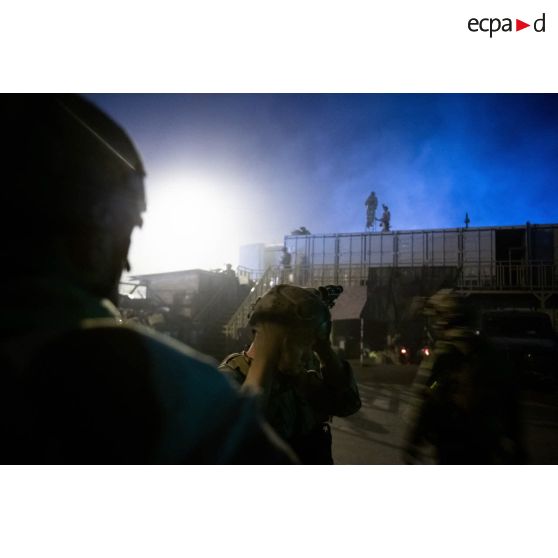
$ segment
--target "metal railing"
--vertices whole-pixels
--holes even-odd
[[[238,338],[239,330],[246,327],[248,323],[248,317],[252,307],[256,300],[272,287],[283,282],[285,278],[283,270],[277,267],[272,266],[267,269],[261,278],[255,284],[247,296],[225,326],[225,332],[226,336],[234,339]]]
[[[460,272],[457,287],[466,290],[488,290],[505,291],[509,290],[532,291],[552,291],[558,289],[558,265],[542,262],[487,262],[478,264],[464,265]]]

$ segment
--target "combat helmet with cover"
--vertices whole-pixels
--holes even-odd
[[[257,300],[249,317],[249,325],[254,326],[261,322],[269,322],[281,324],[294,329],[303,329],[318,335],[327,335],[330,325],[331,317],[328,307],[317,289],[310,289],[293,285],[281,284],[273,287]]]
[[[458,340],[456,339],[469,340],[474,334],[472,327],[473,311],[472,307],[466,303],[465,298],[449,288],[442,288],[425,301],[424,313],[430,324],[430,330],[435,339]]]
[[[142,223],[141,214],[145,210],[144,169],[136,148],[124,130],[93,104],[80,95],[54,94],[50,95],[3,95],[0,99],[0,111],[5,139],[2,157],[4,184],[0,194],[0,200],[6,216],[0,224],[6,254],[16,271],[34,274],[44,266],[43,254],[48,254],[54,239],[71,248],[78,263],[95,271],[100,276],[89,281],[91,289],[105,295],[109,283],[114,283],[117,274],[127,265],[126,256],[132,229]],[[86,261],[89,255],[95,262]]]

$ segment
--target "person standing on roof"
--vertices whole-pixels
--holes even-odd
[[[378,198],[373,190],[365,202],[365,206],[367,207],[367,212],[366,229],[369,230],[371,229],[375,231],[376,213],[378,205]]]

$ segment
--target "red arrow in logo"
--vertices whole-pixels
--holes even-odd
[[[530,24],[524,22],[518,19],[516,19],[516,31],[519,31],[526,28],[530,26]]]

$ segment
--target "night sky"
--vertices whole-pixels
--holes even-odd
[[[131,256],[133,273],[145,273],[194,268],[222,268],[228,262],[238,264],[238,246],[258,242],[282,242],[284,235],[304,224],[313,233],[355,232],[365,230],[365,200],[372,189],[390,209],[393,229],[400,230],[462,226],[467,211],[473,226],[484,226],[558,222],[558,95],[343,94],[279,95],[133,95],[87,95],[128,130],[142,154],[147,171],[148,208],[143,229],[134,235]]]

